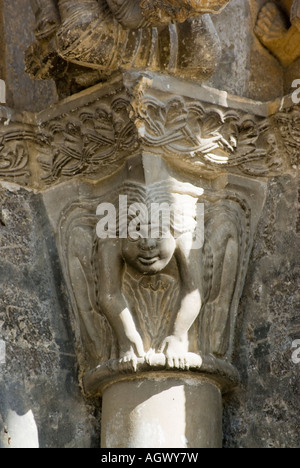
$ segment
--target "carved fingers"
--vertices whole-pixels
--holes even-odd
[[[182,340],[173,335],[166,338],[163,343],[161,347],[160,352],[164,353],[166,357],[166,367],[172,369],[189,370],[190,365],[189,364],[187,345],[187,340]]]
[[[124,354],[119,360],[119,364],[128,364],[130,368],[131,367],[134,372],[137,372],[138,357],[136,355],[133,350],[132,348],[131,350]]]
[[[142,358],[145,357],[145,353],[142,339],[138,332],[133,332],[128,336],[126,341],[125,339],[120,346],[120,356],[119,363],[131,363],[134,371],[136,372],[137,368],[138,358]]]

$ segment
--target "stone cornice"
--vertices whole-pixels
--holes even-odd
[[[299,107],[293,104],[291,96],[264,103],[234,96],[219,90],[154,73],[134,73],[117,74],[109,81],[73,96],[39,113],[18,112],[4,106],[0,107],[0,179],[39,190],[75,177],[82,177],[93,180],[99,180],[110,175],[123,165],[126,159],[133,154],[145,152],[162,155],[169,162],[188,171],[204,173],[213,177],[217,174],[231,172],[252,177],[271,177],[289,171],[297,162],[299,139],[293,122],[300,117]]]

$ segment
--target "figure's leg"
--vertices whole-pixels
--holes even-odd
[[[32,9],[36,19],[35,32],[37,38],[42,39],[51,36],[56,30],[59,24],[59,14],[57,6],[57,0],[31,0]]]

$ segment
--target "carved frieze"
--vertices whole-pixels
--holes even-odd
[[[44,188],[76,177],[94,180],[111,175],[121,167],[130,156],[143,152],[159,155],[166,161],[187,172],[214,177],[221,173],[232,173],[257,177],[277,175],[296,162],[298,151],[297,125],[299,112],[297,106],[290,107],[269,117],[258,108],[257,114],[241,110],[242,105],[236,99],[230,110],[221,103],[213,104],[206,98],[197,99],[197,89],[201,95],[208,94],[197,85],[186,86],[186,93],[180,95],[166,89],[164,81],[159,78],[157,82],[148,75],[137,79],[136,75],[129,75],[130,79],[117,78],[110,84],[99,85],[90,93],[81,93],[74,99],[67,99],[48,111],[33,115],[21,114],[8,116],[9,110],[5,109],[0,130],[1,153],[0,165],[1,177],[38,188]],[[211,101],[215,102],[219,96],[212,94]],[[181,81],[173,80],[179,86]]]

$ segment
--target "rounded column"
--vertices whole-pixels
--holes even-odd
[[[196,378],[170,377],[152,377],[147,379],[137,379],[117,382],[108,387],[103,394],[102,433],[102,448],[222,448],[222,394],[220,389],[213,383],[208,380]]]

